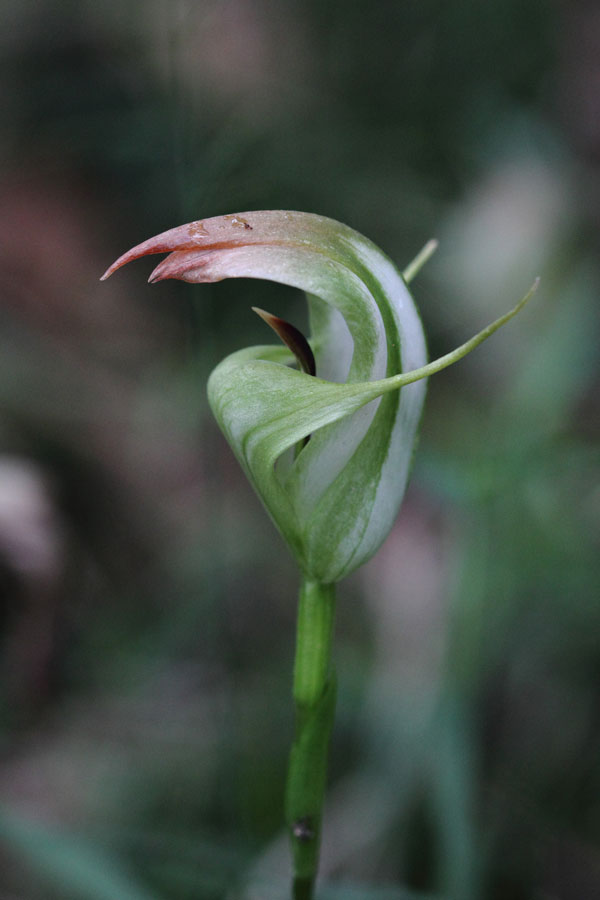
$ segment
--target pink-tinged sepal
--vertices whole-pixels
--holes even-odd
[[[104,279],[126,263],[146,255],[168,253],[150,275],[151,282],[174,278],[190,282],[212,282],[227,278],[265,279],[298,288],[308,295],[311,332],[310,347],[299,331],[275,316],[260,313],[290,348],[267,346],[247,348],[228,356],[211,374],[208,385],[209,403],[226,438],[307,578],[325,584],[336,582],[370,559],[391,529],[404,493],[425,392],[425,378],[464,356],[518,312],[532,292],[512,310],[460,347],[428,365],[421,322],[407,285],[434,248],[429,244],[402,275],[375,245],[348,227],[324,217],[291,211],[259,211],[199,220],[164,232],[125,253],[105,272]],[[292,369],[296,357],[305,371]]]
[[[105,280],[117,270],[128,263],[148,255],[178,251],[192,251],[213,248],[223,249],[247,242],[248,236],[255,230],[246,217],[258,214],[245,213],[228,216],[220,216],[196,221],[175,227],[143,242],[123,254],[105,271],[100,280]],[[167,278],[180,278],[176,273],[152,278],[152,282]]]

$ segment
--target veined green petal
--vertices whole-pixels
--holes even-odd
[[[402,491],[406,473],[413,447],[409,444],[403,457],[392,453],[395,429],[401,443],[403,422],[397,405],[387,403],[398,398],[399,389],[432,375],[462,358],[517,314],[534,293],[537,283],[516,306],[460,347],[425,366],[375,382],[342,385],[324,381],[285,367],[292,356],[282,348],[253,347],[230,356],[214,370],[209,381],[209,398],[216,417],[252,483],[307,572],[333,582],[352,571],[374,553],[387,534],[397,512],[398,495],[390,487],[390,479]],[[308,511],[297,508],[295,490],[299,465],[282,479],[275,468],[277,458],[309,433],[314,436],[299,458],[318,445],[319,437],[381,396],[383,401],[358,448]]]
[[[388,532],[402,498],[424,394],[423,384],[370,404],[361,392],[351,396],[324,382],[317,402],[315,382],[307,386],[307,396],[298,384],[289,385],[287,372],[270,372],[248,367],[248,356],[236,354],[229,360],[237,369],[218,367],[210,382],[208,398],[231,444],[271,514],[297,554],[306,574],[323,581],[337,580],[368,557]],[[419,319],[406,285],[392,263],[370,242],[338,223],[300,213],[284,215],[285,230],[276,243],[254,244],[218,252],[210,260],[210,278],[235,277],[261,277],[300,287],[309,295],[317,371],[344,380],[346,385],[371,382],[403,370],[402,356],[410,369],[425,363],[425,345]],[[304,422],[313,438],[284,473],[273,465]],[[191,250],[156,269],[159,278],[190,262],[186,277],[207,277],[206,266],[196,270]],[[394,478],[383,484],[388,456]],[[286,414],[284,426],[273,412],[277,409],[292,415]],[[252,351],[252,359],[264,358],[264,351]],[[256,230],[256,222],[249,213],[244,217]],[[336,532],[335,539],[322,540],[322,536]]]
[[[425,392],[425,378],[462,357],[517,312],[529,295],[513,310],[458,349],[427,366],[424,336],[416,308],[406,285],[435,249],[430,242],[405,271],[405,279],[375,245],[344,225],[322,217],[298,212],[262,211],[218,217],[184,225],[144,242],[117,260],[104,277],[126,262],[149,253],[170,252],[151,275],[151,282],[171,277],[197,283],[239,277],[262,278],[301,288],[308,296],[317,378],[290,368],[294,358],[285,348],[264,346],[237,351],[216,367],[208,382],[209,401],[220,425],[251,482],[309,578],[324,583],[336,582],[368,559],[388,535],[403,496]],[[311,434],[311,439],[287,466],[277,464],[285,452]]]

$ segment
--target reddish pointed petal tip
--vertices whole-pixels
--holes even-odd
[[[124,265],[141,257],[152,254],[191,251],[200,251],[218,247],[222,249],[256,241],[264,213],[254,213],[234,214],[199,220],[172,228],[137,245],[118,258],[101,277],[102,282]],[[153,272],[149,280],[156,281],[168,277],[175,278],[180,277],[177,273],[167,274],[161,273],[159,278]],[[247,216],[252,220],[252,225]]]
[[[100,279],[102,282],[108,278],[117,270],[128,263],[146,255],[163,252],[168,252],[172,247],[165,247],[156,237],[140,244],[121,255],[105,272]]]
[[[172,252],[155,267],[148,279],[150,284],[169,279],[177,279],[194,283],[213,280],[209,277],[202,277],[202,273],[211,257],[210,251],[197,249],[193,250],[177,250]]]
[[[129,262],[142,256],[147,252],[160,252],[158,251],[144,251],[138,252],[143,245],[139,245],[139,247],[133,248],[121,256],[114,262],[109,267],[100,278],[100,281],[104,281],[110,277],[114,272]]]
[[[110,266],[99,279],[100,281],[104,281],[108,279],[119,266],[117,261]]]

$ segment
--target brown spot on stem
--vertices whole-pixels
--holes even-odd
[[[292,835],[303,844],[315,839],[315,830],[312,824],[311,817],[305,816],[295,821],[292,826]]]

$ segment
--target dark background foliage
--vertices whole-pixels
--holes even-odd
[[[281,824],[286,759],[292,731],[290,689],[297,574],[218,432],[204,400],[206,376],[224,354],[266,336],[249,308],[255,302],[305,326],[303,300],[290,290],[252,281],[197,287],[173,283],[146,287],[147,260],[100,284],[97,277],[120,252],[157,232],[195,218],[255,208],[296,208],[332,216],[366,233],[402,267],[433,234],[441,249],[414,285],[433,356],[448,350],[505,310],[541,275],[540,294],[520,317],[466,361],[431,381],[411,486],[397,525],[377,558],[341,587],[336,655],[340,695],[325,826],[323,900],[387,900],[433,896],[464,900],[590,900],[600,893],[600,675],[597,254],[600,211],[600,18],[593,2],[289,0],[123,0],[106,3],[4,0],[0,44],[0,622],[1,629],[0,890],[1,900],[200,900],[285,898],[288,860]]]

